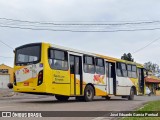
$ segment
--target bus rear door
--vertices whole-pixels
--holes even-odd
[[[115,71],[115,63],[107,62],[106,63],[106,74],[107,86],[107,90],[108,94],[112,95],[115,94],[116,94],[116,80],[115,76],[116,78]]]

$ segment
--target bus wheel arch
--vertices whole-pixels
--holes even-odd
[[[84,91],[84,99],[86,102],[91,101],[92,101],[95,95],[95,88],[93,84],[90,83],[86,85]]]

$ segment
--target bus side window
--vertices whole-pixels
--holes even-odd
[[[96,58],[95,61],[96,59],[96,73],[99,74],[104,75],[105,73],[104,60],[100,58]]]
[[[80,74],[80,61],[79,57],[76,57],[75,60],[75,72],[76,74]]]
[[[112,75],[113,71],[112,73],[112,64],[111,63],[107,64],[109,65],[108,68],[109,66],[109,70],[108,73],[109,71],[108,76],[110,78],[114,77]]]
[[[136,65],[132,65],[132,78],[137,78],[137,69]]]
[[[68,55],[66,51],[51,49],[49,49],[48,58],[50,59],[48,60],[51,68],[53,69],[60,70],[68,70],[68,59],[67,55]]]
[[[70,56],[70,71],[72,75],[73,73],[74,75],[75,71],[74,68],[75,70],[74,65],[74,57],[72,56]]]
[[[127,67],[128,73],[128,77],[133,78],[137,78],[137,69],[136,65],[134,65],[128,64]]]
[[[117,76],[121,77],[122,76],[121,69],[121,64],[117,62],[116,64],[117,70]]]
[[[95,71],[94,60],[94,57],[90,56],[86,56],[85,54],[84,59],[84,72],[87,73],[93,73],[94,75]]]
[[[125,63],[121,63],[121,65],[122,73],[123,77],[127,77],[127,68]]]
[[[109,64],[110,63],[106,62],[106,77],[109,77]]]
[[[128,73],[128,77],[130,77],[131,79],[132,75],[132,68],[131,70],[132,66],[133,65],[128,64],[127,67]]]
[[[122,63],[118,62],[117,65],[117,76],[122,77],[127,77],[127,68],[125,63]]]

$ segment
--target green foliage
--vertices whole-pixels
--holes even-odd
[[[160,111],[160,101],[159,100],[157,101],[153,101],[149,102],[142,108],[137,111]]]
[[[145,63],[144,64],[144,68],[148,71],[150,71],[154,74],[159,73],[159,65],[155,63],[149,62]]]
[[[142,108],[137,110],[136,112],[141,111],[141,112],[145,111],[143,112],[147,111],[145,112],[149,111],[147,112],[154,111],[160,111],[160,101],[150,101],[152,102],[148,102],[145,106],[144,104],[144,108],[143,106]],[[158,117],[125,117],[120,120],[152,120],[150,119],[154,120],[158,120],[160,118]]]
[[[133,60],[131,53],[126,54],[125,52],[122,57],[121,55],[121,59],[134,62],[134,58]]]

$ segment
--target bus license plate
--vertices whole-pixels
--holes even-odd
[[[29,86],[29,82],[24,82],[24,86]]]

